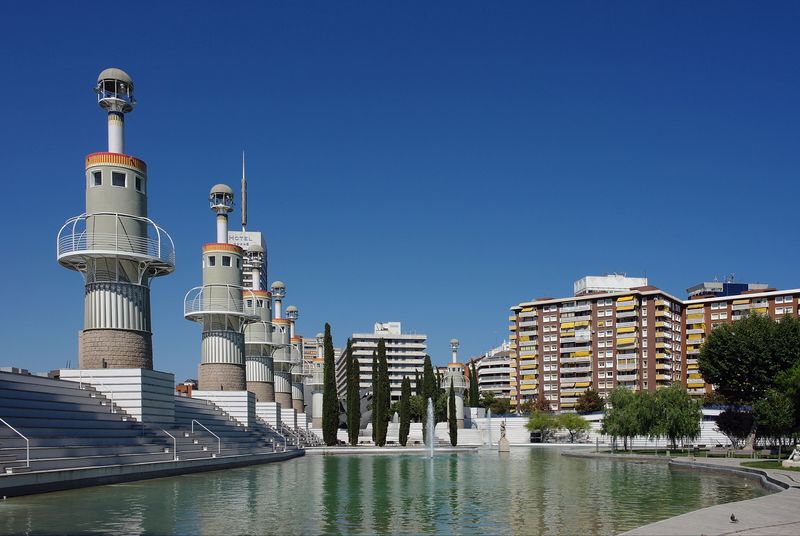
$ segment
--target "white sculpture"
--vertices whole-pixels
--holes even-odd
[[[782,466],[787,468],[796,467],[800,467],[800,445],[795,444],[794,449],[787,460],[782,461]]]

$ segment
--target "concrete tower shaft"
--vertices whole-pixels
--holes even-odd
[[[138,158],[124,154],[124,114],[133,110],[133,81],[125,72],[118,69],[107,69],[99,75],[96,89],[98,104],[109,113],[109,152],[92,153],[85,158],[86,212],[65,222],[59,232],[57,243],[57,257],[60,264],[83,274],[85,279],[84,328],[79,337],[79,367],[84,368],[153,368],[150,311],[150,279],[173,272],[175,264],[174,246],[167,232],[148,218],[147,203],[148,178],[146,164]]]
[[[274,367],[274,379],[275,401],[281,404],[283,408],[292,408],[291,379],[292,360],[291,351],[290,328],[289,321],[286,319],[275,318],[272,323],[273,328],[272,337],[273,343],[276,347],[273,357]]]
[[[259,318],[258,322],[248,324],[245,328],[245,356],[247,389],[256,395],[257,402],[274,402],[274,367],[272,354],[274,347],[272,343],[272,317],[270,303],[271,296],[270,292],[262,290],[252,290],[255,311]]]

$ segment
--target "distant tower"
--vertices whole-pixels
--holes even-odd
[[[203,285],[190,290],[185,297],[184,308],[185,318],[199,323],[203,326],[202,339],[202,357],[199,369],[199,390],[212,391],[221,390],[242,391],[246,389],[244,330],[246,324],[260,319],[254,308],[255,293],[242,289],[242,247],[227,243],[228,229],[228,215],[233,209],[234,194],[231,188],[223,184],[212,187],[209,197],[210,207],[217,215],[217,242],[203,245]],[[249,300],[249,308],[245,300]]]
[[[274,375],[274,386],[275,402],[279,403],[282,409],[288,409],[293,407],[292,401],[291,378],[292,359],[291,350],[291,325],[290,320],[282,317],[281,303],[286,294],[285,284],[279,280],[272,284],[271,290],[274,303],[274,314],[272,336],[272,342],[276,348],[273,353]]]
[[[463,372],[463,366],[457,362],[457,354],[460,343],[457,339],[451,339],[450,343],[451,353],[451,363],[448,364],[447,376],[443,386],[446,390],[449,389],[452,381],[453,388],[455,395],[455,406],[458,428],[464,428],[464,399],[463,397],[466,385]]]
[[[133,82],[129,75],[120,69],[112,68],[100,72],[95,89],[100,107],[108,112],[108,152],[91,153],[86,158],[86,213],[69,219],[59,231],[57,242],[57,259],[61,265],[81,273],[85,278],[84,328],[79,336],[79,367],[83,369],[108,368],[153,368],[150,299],[150,283],[152,278],[172,273],[175,266],[175,254],[173,242],[167,232],[147,217],[147,167],[144,161],[124,153],[124,118],[134,107]]]
[[[265,265],[265,250],[260,244],[252,243],[246,252],[252,272],[252,282],[253,306],[259,318],[257,322],[248,324],[245,328],[245,356],[247,389],[255,394],[257,402],[274,402],[274,392],[272,330],[271,292],[260,289],[261,271]]]
[[[323,352],[324,336],[321,332],[315,336],[316,341],[317,353],[316,357],[313,361],[309,384],[312,392],[311,408],[312,422],[312,428],[319,429],[322,427],[322,412],[324,379],[324,359]]]
[[[304,400],[303,384],[304,376],[302,361],[302,338],[296,334],[296,322],[299,317],[299,309],[295,306],[291,305],[286,308],[286,314],[287,318],[290,322],[290,341],[291,347],[290,351],[291,365],[291,381],[292,407],[299,413],[303,413],[305,405]]]

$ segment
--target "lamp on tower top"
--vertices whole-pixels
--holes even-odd
[[[217,184],[211,190],[209,196],[210,209],[217,214],[217,243],[228,243],[228,214],[233,211],[234,199],[234,194],[232,189],[228,186],[224,184]]]

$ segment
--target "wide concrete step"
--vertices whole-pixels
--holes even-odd
[[[71,405],[63,405],[58,409],[22,408],[24,407],[4,407],[0,404],[0,416],[7,420],[10,417],[18,417],[48,419],[53,421],[62,420],[77,420],[110,421],[123,422],[123,419],[130,419],[127,415],[117,412],[112,413],[109,407],[103,406],[97,406],[105,411],[88,411],[76,409]]]
[[[99,400],[95,399],[81,399],[74,402],[53,401],[43,400],[39,397],[23,398],[4,398],[4,392],[0,392],[0,412],[8,411],[6,409],[27,409],[37,411],[75,411],[87,413],[94,413],[103,414],[110,413],[110,407],[107,403],[101,405]]]
[[[67,430],[66,435],[70,434],[69,430],[78,430],[99,429],[110,432],[117,431],[133,431],[142,426],[134,421],[128,420],[123,421],[121,417],[117,419],[100,420],[91,418],[49,419],[44,416],[10,416],[4,418],[7,422],[19,430],[23,435],[27,435],[26,430],[32,433],[37,429],[56,429]]]
[[[154,444],[126,445],[108,445],[102,446],[90,445],[86,445],[46,447],[31,447],[30,454],[32,459],[74,457],[97,455],[117,455],[128,454],[159,453],[163,451],[167,444]],[[0,461],[2,461],[2,456],[8,456],[15,460],[25,457],[26,450],[25,447],[5,447],[0,450]],[[172,444],[167,445],[171,448]]]
[[[80,404],[95,405],[108,404],[108,401],[101,395],[94,393],[89,393],[82,391],[75,391],[74,393],[66,394],[55,393],[47,391],[35,392],[37,391],[27,391],[5,388],[0,388],[0,400],[33,400],[58,404]]]
[[[32,471],[59,469],[91,467],[125,464],[142,463],[164,461],[168,461],[173,459],[172,453],[162,452],[156,453],[144,453],[117,455],[96,455],[40,459],[31,459],[30,463],[30,467]],[[25,461],[23,458],[16,463],[24,465]]]

